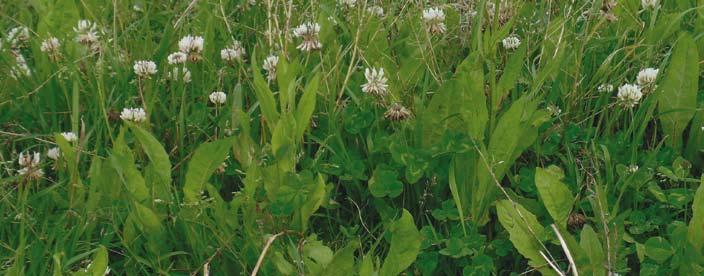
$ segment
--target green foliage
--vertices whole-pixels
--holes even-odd
[[[658,89],[659,96],[658,106],[664,134],[669,135],[668,140],[673,147],[680,148],[682,144],[682,133],[687,126],[694,115],[697,107],[697,96],[699,75],[697,70],[693,70],[690,68],[698,68],[697,62],[699,57],[695,43],[691,36],[685,33],[677,41],[672,52],[670,64],[667,73]]]
[[[529,1],[509,0],[443,1],[421,5],[412,1],[306,1],[250,1],[238,0],[162,1],[36,0],[2,2],[0,25],[0,201],[0,268],[5,275],[102,275],[107,271],[119,275],[496,275],[541,273],[551,275],[701,275],[704,271],[704,128],[704,95],[700,86],[704,1],[659,1],[654,8],[637,1]],[[153,61],[157,71],[145,75],[134,67],[138,60]],[[187,35],[202,37],[204,43],[189,50],[179,41]],[[638,84],[642,94],[624,95],[623,84]],[[145,113],[130,120],[127,108],[143,108]],[[504,47],[508,36],[520,39],[518,47]],[[226,94],[224,102],[209,99],[214,90]],[[186,51],[186,62],[175,62],[172,53]],[[639,73],[648,67],[658,72],[645,79]],[[89,28],[79,31],[79,20],[90,20]],[[50,36],[60,41],[55,50],[50,47]],[[306,22],[320,24],[310,30],[300,26]],[[373,69],[384,76],[364,74]]]
[[[561,182],[564,177],[564,174],[560,168],[555,166],[551,166],[545,169],[541,168],[536,168],[535,177],[535,183],[539,195],[548,212],[554,221],[560,226],[565,227],[567,220],[572,208],[573,200],[573,195],[564,183]]]
[[[379,272],[379,275],[397,275],[401,273],[415,261],[420,249],[421,236],[413,220],[413,218],[407,210],[403,210],[401,217],[390,226],[391,240],[390,247]]]

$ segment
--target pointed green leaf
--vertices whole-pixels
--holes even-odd
[[[673,49],[670,64],[664,77],[662,82],[658,87],[658,107],[659,115],[663,129],[663,133],[667,136],[669,143],[676,148],[680,148],[682,144],[682,135],[685,129],[694,115],[696,108],[699,73],[698,54],[696,44],[690,35],[685,33],[678,40]]]
[[[698,252],[700,252],[704,246],[704,176],[701,176],[700,184],[694,196],[692,207],[692,218],[688,226],[688,230],[687,234],[689,242],[693,245]]]
[[[311,124],[310,123],[311,117],[315,109],[317,95],[320,79],[320,74],[318,73],[312,78],[306,86],[303,94],[297,106],[295,115],[296,121],[296,132],[294,137],[296,140],[300,140],[305,132]]]
[[[380,276],[394,276],[400,274],[414,262],[420,250],[421,235],[416,226],[410,213],[404,209],[401,218],[392,224],[390,231],[392,236],[390,248],[379,273]]]
[[[545,239],[545,229],[538,222],[535,216],[518,203],[514,204],[508,200],[499,200],[496,205],[499,221],[509,234],[509,238],[518,252],[529,260],[529,264],[544,274],[551,275],[555,273],[550,270],[547,263],[540,253],[542,249],[540,242]]]
[[[196,150],[188,164],[188,168],[185,179],[185,184],[183,189],[184,193],[184,199],[186,203],[190,203],[197,202],[200,198],[200,193],[204,190],[204,186],[209,180],[214,171],[219,167],[228,156],[230,147],[233,143],[233,139],[223,139],[217,141],[205,143],[199,146]]]
[[[354,267],[355,263],[355,257],[354,253],[359,247],[359,241],[353,240],[348,243],[344,248],[335,253],[334,257],[330,262],[325,268],[321,275],[353,275],[355,271]]]
[[[583,250],[587,256],[590,262],[590,266],[595,275],[606,275],[606,262],[604,251],[600,241],[596,233],[590,225],[585,225],[581,232],[580,246]]]
[[[279,113],[276,107],[276,101],[274,97],[273,93],[266,82],[261,74],[259,66],[256,61],[256,55],[252,55],[252,66],[254,89],[255,95],[259,103],[259,106],[262,114],[266,120],[269,127],[272,131],[278,121],[279,117]]]
[[[573,195],[566,185],[562,181],[564,175],[563,171],[557,166],[551,166],[545,169],[538,167],[536,168],[535,177],[535,184],[541,199],[548,212],[556,223],[563,228],[566,226],[567,219],[572,208],[573,200]]]

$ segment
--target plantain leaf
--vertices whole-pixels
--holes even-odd
[[[151,134],[149,132],[138,126],[130,123],[129,126],[135,136],[142,146],[144,151],[150,160],[149,168],[147,166],[147,177],[149,180],[149,176],[155,176],[153,181],[146,182],[151,187],[153,197],[165,200],[170,196],[171,182],[171,164],[167,153],[159,141]]]
[[[142,204],[135,202],[135,209],[133,213],[135,218],[139,223],[140,229],[149,235],[162,233],[164,230],[160,220],[157,215],[153,210],[147,207]]]
[[[535,216],[518,203],[514,204],[508,200],[501,200],[496,203],[498,220],[509,234],[509,238],[518,252],[529,260],[529,264],[545,275],[552,275],[555,273],[549,269],[547,263],[540,253],[542,247],[539,242],[545,240],[545,229],[538,222]]]
[[[268,123],[267,124],[272,132],[279,118],[279,113],[276,108],[276,102],[273,93],[269,87],[261,74],[260,69],[257,64],[256,59],[256,54],[252,54],[252,61],[253,83],[255,95],[259,103],[260,108],[262,114]]]
[[[138,126],[130,123],[129,126],[135,136],[142,146],[143,149],[156,169],[159,176],[164,183],[171,183],[171,164],[167,153],[159,141],[151,134],[149,132]]]
[[[692,218],[689,224],[688,229],[687,236],[689,241],[695,248],[700,253],[704,244],[704,176],[702,176],[699,186],[694,196],[692,207]]]
[[[134,157],[130,149],[124,140],[124,127],[115,142],[112,153],[109,158],[110,163],[119,177],[127,191],[135,198],[137,202],[145,202],[149,197],[149,191],[146,185],[146,183],[141,173],[136,167]]]
[[[311,117],[315,109],[317,95],[320,79],[320,74],[316,74],[309,82],[306,86],[303,94],[300,100],[296,109],[295,117],[296,121],[296,132],[294,138],[296,140],[300,140],[305,132],[311,124],[310,123]]]
[[[537,101],[526,95],[513,102],[509,109],[501,116],[490,139],[488,149],[481,149],[486,158],[476,166],[477,184],[473,186],[471,206],[472,216],[481,223],[485,222],[487,208],[494,201],[497,191],[495,182],[503,179],[508,169],[525,150],[534,143],[538,135],[538,128],[550,117],[545,110],[537,110]],[[494,172],[491,174],[489,168]]]
[[[199,146],[196,150],[188,164],[188,169],[186,174],[184,188],[183,187],[185,203],[191,203],[196,202],[200,199],[200,194],[204,189],[205,185],[214,171],[219,167],[228,156],[230,147],[233,143],[233,139],[224,139],[216,141],[205,143]]]
[[[567,219],[572,208],[573,199],[574,197],[568,188],[562,181],[564,174],[562,170],[556,166],[551,166],[545,169],[538,167],[535,173],[535,184],[540,197],[548,212],[556,223],[558,225],[564,228],[566,225]]]
[[[696,109],[697,97],[698,78],[699,74],[698,55],[696,44],[689,34],[684,33],[679,38],[674,47],[669,67],[661,85],[658,86],[658,110],[664,134],[667,136],[667,140],[674,148],[681,148],[683,142],[682,135],[685,129],[694,115]]]
[[[359,247],[359,241],[355,240],[349,242],[346,246],[337,252],[335,254],[333,258],[330,262],[325,268],[320,275],[354,275],[355,269],[355,257],[354,253]]]
[[[585,225],[581,232],[580,246],[587,256],[590,263],[590,267],[593,272],[593,275],[606,275],[606,269],[605,255],[601,243],[592,227],[589,225]]]
[[[105,247],[101,245],[97,249],[94,256],[89,269],[88,268],[89,275],[100,276],[107,275],[108,269],[108,253]]]
[[[497,83],[496,90],[492,96],[492,103],[494,108],[498,108],[511,89],[515,87],[515,83],[520,75],[527,50],[527,43],[523,43],[514,53],[512,53],[504,69],[503,74]]]
[[[685,156],[695,167],[704,165],[704,106],[699,106],[699,109],[693,119],[690,130],[689,135],[688,141],[685,152]]]
[[[392,224],[390,228],[391,236],[392,234],[390,248],[379,273],[380,276],[395,276],[401,273],[415,261],[420,249],[421,235],[416,226],[410,213],[404,209],[401,218]]]
[[[306,201],[298,210],[294,215],[293,228],[299,229],[303,232],[307,231],[308,220],[322,204],[325,197],[325,183],[321,175],[317,175],[319,176],[311,183],[307,185],[311,189],[306,199]],[[313,187],[309,186],[313,185]]]

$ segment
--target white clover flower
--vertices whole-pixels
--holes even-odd
[[[11,29],[8,33],[8,35],[6,39],[10,44],[12,48],[18,48],[23,44],[30,40],[29,28],[22,26],[19,27],[16,27]]]
[[[405,107],[399,103],[395,103],[385,112],[384,117],[389,120],[394,121],[399,121],[407,119],[411,117],[412,117],[412,113]]]
[[[435,7],[437,8],[430,8],[423,11],[422,18],[427,25],[428,31],[433,34],[441,34],[446,31],[446,27],[444,23],[445,15],[442,9]]]
[[[386,95],[388,86],[387,82],[388,80],[384,75],[384,68],[375,69],[377,68],[365,68],[365,77],[368,82],[361,86],[363,92],[377,96],[382,96]]]
[[[642,86],[652,84],[656,81],[658,73],[659,73],[659,69],[649,68],[648,68],[641,70],[638,74],[637,79],[637,83]]]
[[[272,81],[276,79],[276,70],[278,63],[279,58],[275,55],[270,55],[264,60],[263,65],[263,69],[266,71],[268,80]]]
[[[66,140],[69,142],[73,142],[78,140],[78,136],[75,133],[71,132],[62,132],[61,134],[64,138]]]
[[[124,108],[120,114],[120,118],[125,121],[141,122],[146,121],[146,112],[141,108]]]
[[[28,154],[20,153],[18,160],[19,166],[20,164],[21,169],[17,171],[19,175],[25,176],[31,179],[39,179],[44,175],[43,170],[39,168],[41,157],[39,152],[35,152],[32,154]]]
[[[59,60],[61,56],[59,49],[61,45],[60,41],[55,37],[50,37],[41,42],[41,46],[40,48],[41,52],[48,54],[50,60],[55,61]]]
[[[141,61],[136,61],[133,67],[135,73],[138,77],[145,78],[151,78],[151,76],[156,74],[157,73],[157,69],[156,65],[153,61],[143,60],[139,60]]]
[[[645,9],[652,8],[654,9],[655,8],[658,6],[658,0],[641,0],[642,7]]]
[[[521,42],[519,38],[517,36],[513,35],[502,40],[503,47],[508,50],[512,50],[516,49],[520,46]]]
[[[197,36],[187,35],[180,40],[178,44],[180,51],[184,53],[188,54],[189,60],[195,62],[201,60],[202,58],[200,54],[203,50],[204,46],[204,40],[202,36]]]
[[[190,70],[184,67],[183,68],[175,67],[167,74],[167,78],[170,80],[176,81],[183,80],[184,83],[190,83],[191,81],[191,74]]]
[[[25,167],[17,171],[19,175],[24,176],[26,176],[31,179],[40,179],[44,174],[43,170],[41,168]]]
[[[14,79],[19,79],[23,77],[31,77],[32,73],[31,69],[30,69],[26,63],[18,63],[10,69],[10,76]]]
[[[61,152],[59,148],[57,147],[53,147],[47,151],[47,157],[53,160],[59,160],[57,159],[61,156]]]
[[[40,50],[45,53],[49,53],[53,52],[58,51],[59,48],[61,44],[57,37],[51,37],[46,39],[41,43],[41,45]]]
[[[378,17],[383,17],[385,14],[383,7],[376,5],[372,5],[367,8],[367,12]]]
[[[22,167],[31,167],[38,166],[41,160],[41,156],[39,152],[35,152],[32,154],[26,153],[20,153],[18,160],[18,164]]]
[[[638,104],[643,95],[639,86],[634,84],[625,84],[619,87],[617,97],[622,104],[626,107],[631,108]]]
[[[608,93],[613,91],[614,90],[614,86],[610,84],[602,84],[598,87],[598,91],[602,93]]]
[[[549,104],[547,108],[546,108],[549,113],[554,117],[555,117],[559,116],[562,112],[562,110],[558,106],[553,103]]]
[[[339,5],[340,5],[346,8],[351,8],[355,7],[357,1],[355,0],[338,0]]]
[[[185,63],[187,60],[188,55],[182,52],[175,52],[173,53],[168,55],[167,58],[168,62],[170,65],[181,64],[185,64]]]
[[[303,42],[295,48],[300,50],[308,52],[322,48],[322,44],[319,40],[320,25],[317,23],[312,23],[308,22],[300,25],[293,30],[293,33],[295,37],[303,38]]]
[[[221,50],[220,54],[223,61],[229,62],[233,62],[236,60],[241,60],[246,53],[246,50],[244,49],[239,41],[235,40],[231,46],[227,48]]]
[[[225,93],[220,91],[218,91],[211,93],[209,96],[209,98],[211,102],[217,105],[224,104],[226,101],[226,95]]]
[[[74,32],[77,34],[76,41],[81,44],[87,45],[91,45],[97,42],[99,37],[97,30],[96,31],[97,25],[89,20],[79,20],[77,26],[73,28]]]
[[[627,171],[631,173],[634,173],[638,171],[639,170],[639,166],[634,164],[627,166]]]

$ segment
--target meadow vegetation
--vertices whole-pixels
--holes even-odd
[[[445,1],[393,0],[202,0],[180,1],[108,0],[0,0],[0,270],[6,275],[344,275],[701,275],[704,271],[704,94],[700,82],[704,47],[704,0],[465,0]]]

